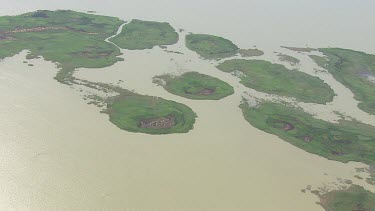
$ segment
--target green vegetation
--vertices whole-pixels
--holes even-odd
[[[329,192],[325,194],[317,194],[320,198],[320,205],[327,211],[375,211],[375,194],[367,190],[362,187],[354,185],[349,188],[345,190],[334,190]]]
[[[197,53],[202,57],[206,59],[219,59],[236,55],[239,48],[229,40],[228,40],[224,38],[212,35],[202,34],[190,34],[186,36],[186,44],[187,48]]]
[[[114,34],[118,28],[123,22],[117,18],[88,14],[65,10],[59,10],[57,11],[40,11],[28,13],[16,16],[6,16],[0,17],[0,59],[13,56],[23,50],[30,50],[32,57],[43,56],[46,60],[58,63],[60,70],[55,78],[60,82],[68,84],[72,82],[72,72],[77,68],[83,67],[88,68],[97,68],[109,66],[121,60],[117,56],[121,54],[118,48],[104,41],[108,37]]]
[[[311,153],[319,155],[329,159],[343,162],[354,161],[362,162],[371,165],[375,165],[375,127],[356,122],[346,121],[342,121],[339,123],[332,123],[317,119],[309,114],[297,109],[286,106],[281,104],[268,102],[263,102],[256,107],[251,107],[244,103],[240,106],[243,112],[244,117],[250,124],[259,129],[275,135],[297,147]]]
[[[120,47],[126,49],[135,50],[150,49],[158,45],[171,45],[177,43],[179,38],[178,34],[172,26],[168,23],[157,22],[151,21],[146,21],[138,20],[134,19],[128,24],[124,26],[121,33],[117,36],[111,39],[111,41]]]
[[[288,62],[292,65],[294,65],[292,66],[296,65],[300,63],[300,60],[296,58],[285,54],[279,53],[278,56],[280,61],[283,61]]]
[[[371,114],[375,114],[375,55],[372,55],[361,52],[351,50],[335,48],[326,48],[322,49],[319,49],[319,51],[323,52],[327,59],[320,57],[315,56],[311,56],[317,63],[317,64],[326,69],[332,74],[335,79],[344,85],[352,91],[356,100],[361,101],[358,106],[361,109]]]
[[[218,100],[230,95],[234,93],[234,88],[225,82],[213,77],[195,72],[187,72],[182,75],[173,77],[175,76],[167,75],[157,76],[156,78],[162,79],[166,83],[162,85],[167,91],[173,94],[181,96],[186,98],[200,100]]]
[[[256,90],[262,92],[284,96],[293,97],[300,101],[323,104],[332,101],[335,94],[331,88],[320,79],[299,71],[287,69],[285,66],[278,64],[274,64],[270,62],[261,60],[255,60],[233,59],[221,63],[217,68],[225,72],[233,72],[240,71],[241,73],[239,76],[241,80],[241,83],[248,87]]]
[[[153,134],[185,133],[192,129],[195,122],[196,115],[192,110],[192,109],[182,104],[156,97],[133,94],[128,94],[126,95],[121,95],[111,100],[108,104],[107,113],[109,114],[110,120],[113,123],[121,129],[133,132],[137,132]]]
[[[249,57],[260,56],[264,55],[264,52],[262,50],[256,49],[239,49],[237,52],[243,57]]]
[[[303,52],[310,52],[315,51],[318,49],[307,47],[291,47],[281,46],[281,47],[292,51]]]

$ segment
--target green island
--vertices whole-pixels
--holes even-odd
[[[165,83],[161,83],[166,90],[171,93],[180,96],[191,99],[200,100],[218,100],[230,95],[234,93],[234,88],[227,83],[217,78],[196,72],[188,72],[178,76],[164,75],[155,77],[156,79],[160,79]]]
[[[301,52],[310,52],[315,51],[318,49],[307,47],[293,47],[281,46],[281,47],[292,51]]]
[[[40,11],[14,16],[4,16],[0,17],[0,59],[13,56],[23,50],[30,50],[30,57],[42,56],[45,60],[57,63],[60,70],[55,78],[62,83],[71,84],[74,80],[72,74],[75,69],[83,67],[88,68],[98,68],[110,66],[123,59],[116,57],[121,55],[119,48],[109,43],[105,42],[105,39],[116,33],[117,29],[124,22],[117,18],[111,17],[94,15],[66,10],[51,11],[41,10]]]
[[[256,49],[239,49],[237,52],[243,57],[251,57],[260,56],[264,55],[264,52],[262,50]]]
[[[154,46],[163,45],[172,45],[178,42],[179,38],[178,34],[172,26],[168,23],[163,22],[147,21],[140,20],[134,19],[129,23],[124,26],[120,34],[110,40],[121,48],[125,49],[134,50],[152,49]]]
[[[151,134],[160,134],[183,133],[190,131],[194,126],[196,115],[191,108],[183,104],[157,97],[140,95],[132,93],[127,94],[122,94],[113,98],[108,100],[106,113],[108,114],[111,122],[121,129],[131,132],[137,132]]]
[[[218,65],[217,68],[225,72],[235,73],[236,71],[240,72],[239,76],[243,85],[261,92],[264,92],[270,94],[276,94],[282,96],[293,97],[302,102],[317,103],[323,104],[332,101],[335,95],[332,89],[320,79],[305,73],[289,69],[282,65],[278,64],[274,64],[270,62],[261,60],[254,60],[234,59],[232,60],[228,60]]]
[[[320,200],[319,204],[327,211],[375,211],[375,194],[367,190],[362,187],[355,185],[353,185],[347,189],[341,190],[334,190],[324,194],[315,193],[319,196]]]
[[[361,52],[346,49],[334,48],[323,48],[318,50],[323,53],[327,58],[316,56],[311,56],[315,61],[318,65],[328,70],[332,74],[334,78],[352,91],[356,100],[361,101],[358,106],[362,110],[371,114],[375,115],[375,55],[372,55]]]
[[[186,35],[186,47],[191,50],[195,52],[205,59],[219,59],[234,56],[236,55],[239,48],[229,40],[221,37],[212,35],[204,34],[190,34]]]
[[[317,119],[311,115],[295,108],[292,108],[282,104],[270,102],[261,102],[257,107],[250,107],[245,101],[240,107],[246,120],[253,126],[268,133],[275,135],[297,147],[314,154],[319,155],[328,159],[344,162],[355,161],[362,162],[371,166],[375,166],[375,127],[357,122],[349,121],[340,121],[340,123],[332,123]]]
[[[280,61],[284,61],[289,63],[294,66],[300,63],[300,60],[296,58],[285,54],[279,53],[278,56]]]

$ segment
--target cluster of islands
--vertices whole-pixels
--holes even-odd
[[[100,68],[110,66],[120,61],[121,49],[134,50],[150,49],[156,46],[166,46],[176,44],[179,40],[179,33],[168,23],[151,21],[133,20],[128,23],[117,18],[77,12],[68,10],[48,11],[43,10],[15,16],[0,16],[0,59],[11,57],[24,50],[30,50],[27,59],[42,57],[46,60],[56,63],[59,69],[55,79],[62,84],[71,85],[77,84],[89,88],[115,93],[116,95],[100,99],[106,106],[105,112],[113,124],[126,131],[154,134],[186,133],[193,129],[197,114],[186,105],[156,96],[141,95],[114,85],[87,81],[75,77],[74,72],[79,68]],[[245,99],[238,105],[242,110],[244,118],[254,127],[277,136],[295,146],[308,152],[341,162],[358,161],[369,165],[372,177],[367,178],[367,182],[375,185],[375,127],[356,121],[342,120],[336,123],[321,120],[306,112],[285,103],[262,101],[255,106],[250,104]],[[228,39],[214,35],[189,33],[185,38],[186,47],[197,54],[203,59],[218,61],[217,70],[232,74],[240,79],[240,83],[249,88],[263,93],[292,98],[300,102],[322,104],[330,103],[336,95],[329,85],[319,78],[295,69],[290,69],[283,65],[249,57],[263,56],[264,52],[258,49],[242,49]],[[284,47],[292,51],[305,52],[319,52],[325,56],[309,55],[317,64],[328,71],[335,79],[353,92],[356,100],[360,101],[358,107],[369,114],[375,115],[375,56],[352,50],[336,48],[324,48],[320,49],[308,48]],[[192,100],[220,100],[235,93],[234,89],[230,84],[214,77],[193,71],[175,75],[156,75],[153,82],[160,85],[169,93]],[[322,207],[327,210],[352,211],[356,210],[373,211],[375,206],[375,194],[359,186],[354,185],[347,189],[332,191],[319,195]],[[294,67],[301,61],[293,57],[285,54],[278,54],[280,61],[287,61]],[[120,29],[118,36],[113,36]]]

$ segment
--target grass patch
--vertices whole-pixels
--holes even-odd
[[[331,88],[320,79],[305,73],[289,69],[282,65],[278,64],[274,64],[270,62],[261,60],[255,60],[233,59],[221,63],[217,68],[225,72],[232,72],[240,71],[241,73],[239,76],[241,80],[241,83],[247,87],[254,89],[258,91],[282,96],[293,97],[300,101],[306,102],[323,104],[332,101],[335,94]]]
[[[206,59],[219,59],[229,57],[236,55],[239,48],[229,40],[224,38],[212,35],[202,34],[190,34],[186,36],[186,47],[191,50],[197,53],[202,57]]]
[[[264,52],[262,50],[256,49],[239,49],[237,52],[243,57],[251,57],[260,56],[264,55]]]
[[[312,60],[313,58],[317,64],[326,69],[332,74],[334,78],[352,91],[356,100],[361,101],[358,106],[362,110],[374,115],[375,115],[375,55],[372,55],[361,52],[351,50],[335,48],[326,48],[322,49],[318,49],[328,58],[326,58],[315,56],[311,56]]]
[[[121,95],[112,99],[108,104],[107,112],[110,118],[110,121],[121,129],[132,132],[137,132],[151,134],[162,134],[181,133],[185,133],[191,130],[195,122],[196,115],[191,108],[185,105],[175,102],[156,97],[133,94]]]
[[[111,41],[120,47],[126,49],[135,50],[150,49],[158,45],[171,45],[177,43],[179,38],[178,34],[172,26],[168,23],[157,22],[151,21],[146,21],[138,20],[134,19],[128,24],[124,26],[121,33],[117,36],[111,39]]]
[[[345,190],[334,190],[324,194],[318,194],[320,201],[320,205],[327,211],[375,211],[375,194],[367,190],[362,187],[354,185],[349,188]]]
[[[121,54],[118,48],[104,41],[108,37],[115,33],[118,28],[123,22],[117,18],[81,13],[68,10],[48,11],[43,10],[24,14],[16,16],[6,16],[0,17],[0,37],[10,37],[13,39],[0,39],[0,59],[13,56],[23,50],[32,50],[28,58],[34,58],[42,55],[46,60],[58,63],[60,70],[55,78],[60,82],[69,84],[71,79],[72,72],[77,68],[97,68],[109,66],[121,60],[117,56]],[[84,53],[89,52],[90,56]]]
[[[293,47],[281,46],[281,47],[292,51],[301,52],[310,52],[315,51],[318,49],[307,47]]]
[[[263,102],[257,107],[249,107],[245,102],[240,106],[243,112],[244,117],[250,124],[259,129],[275,135],[297,147],[311,153],[319,155],[329,159],[343,162],[354,161],[362,162],[371,165],[375,165],[375,127],[356,122],[346,121],[342,121],[339,123],[332,123],[317,119],[309,114],[297,109],[286,106],[281,104],[269,102]]]
[[[156,78],[162,79],[166,83],[162,86],[169,92],[176,95],[191,99],[200,100],[218,100],[230,95],[234,93],[234,88],[227,83],[221,80],[211,76],[194,72],[188,72],[179,76],[175,76],[167,75],[157,76]]]
[[[285,54],[279,53],[278,56],[279,57],[279,61],[288,62],[292,65],[294,65],[292,66],[296,65],[300,63],[300,60],[296,58]]]

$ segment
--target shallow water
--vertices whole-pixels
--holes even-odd
[[[53,64],[39,60],[30,61],[34,67],[23,64],[25,53],[0,62],[0,159],[0,209],[24,209],[39,210],[56,209],[81,210],[96,209],[157,210],[294,210],[318,211],[323,209],[316,203],[317,197],[309,193],[304,194],[299,191],[308,185],[336,187],[337,178],[348,179],[373,191],[375,188],[353,177],[356,173],[354,168],[366,166],[358,163],[345,164],[328,160],[305,152],[271,135],[254,128],[245,121],[238,106],[245,91],[254,96],[261,98],[271,97],[247,89],[239,84],[235,77],[217,70],[210,61],[200,60],[195,53],[187,51],[179,44],[168,49],[185,52],[182,55],[167,53],[158,48],[142,51],[124,51],[124,61],[107,68],[97,69],[82,69],[74,76],[88,80],[115,83],[119,80],[123,80],[122,86],[142,94],[155,95],[187,104],[199,115],[194,130],[187,134],[156,136],[121,131],[108,121],[108,117],[93,105],[87,105],[77,87],[72,88],[58,83],[52,79],[56,70]],[[266,55],[260,58],[277,61],[275,51],[284,52],[297,57],[302,61],[301,70],[312,73],[316,65],[304,55],[282,50],[278,45],[304,45],[308,43],[317,46],[335,45],[374,52],[372,40],[364,41],[363,36],[373,37],[374,31],[351,20],[344,30],[335,25],[326,30],[318,24],[337,23],[337,19],[323,19],[346,10],[349,14],[341,15],[343,19],[370,16],[369,7],[374,4],[368,0],[357,3],[342,0],[337,10],[329,11],[335,7],[322,1],[314,1],[314,5],[303,1],[285,1],[282,5],[277,1],[234,1],[228,2],[206,1],[172,2],[164,0],[156,3],[123,1],[110,1],[110,6],[106,7],[99,1],[62,1],[51,3],[41,0],[30,3],[24,1],[1,1],[0,15],[21,13],[28,10],[66,8],[82,10],[95,10],[102,14],[130,18],[150,19],[170,22],[177,28],[184,28],[190,31],[212,33],[226,36],[244,48],[256,45],[266,50]],[[193,101],[169,94],[162,88],[152,83],[152,77],[160,74],[182,72],[191,70],[212,75],[235,85],[236,94],[219,101]],[[358,110],[350,92],[325,73],[320,75],[338,94],[334,102],[325,107],[314,105],[300,105],[324,119],[334,120],[335,116],[330,113],[332,108],[346,112],[362,121],[375,122],[374,118]],[[312,19],[301,14],[312,14],[319,9],[323,9],[313,26],[325,31],[324,36],[316,31],[303,31],[311,23]],[[273,28],[266,26],[280,19],[284,18],[282,23]],[[271,10],[267,16],[261,12],[266,9]],[[358,33],[341,33],[357,29]]]

